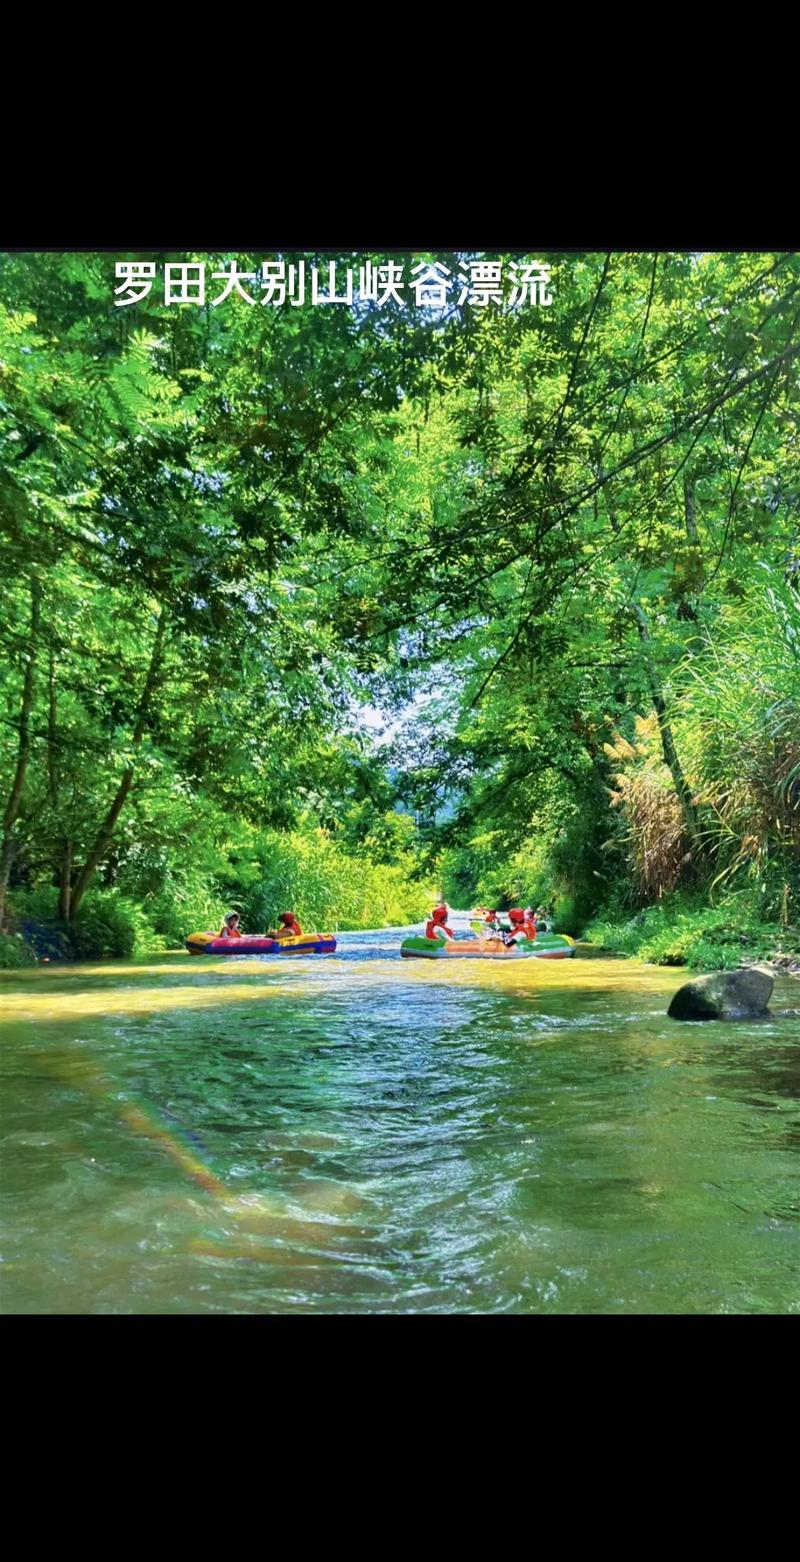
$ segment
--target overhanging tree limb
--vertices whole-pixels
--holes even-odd
[[[20,711],[17,759],[12,785],[3,815],[3,833],[0,845],[0,927],[3,921],[6,891],[16,847],[14,830],[19,815],[31,748],[30,717],[34,699],[34,676],[38,653],[41,610],[41,585],[35,574],[30,580],[31,612],[29,637]]]
[[[135,774],[135,757],[125,770],[111,804],[101,824],[90,852],[71,892],[70,919],[74,920],[88,886],[103,858],[113,837],[115,827],[132,786]],[[159,618],[148,669],[139,703],[132,743],[135,752],[140,747],[151,709],[153,695],[157,686],[166,624],[166,610],[162,607]]]
[[[778,362],[772,375],[768,382],[755,422],[747,442],[731,492],[730,499],[722,543],[716,565],[705,583],[706,587],[711,584],[718,574],[725,554],[733,516],[736,494],[753,444],[772,396],[782,365]],[[800,309],[793,318],[791,329],[793,335],[800,318]]]
[[[800,344],[794,344],[775,357],[723,389],[700,408],[690,413],[669,431],[640,446],[599,479],[570,495],[556,507],[556,515],[543,526],[537,538],[539,542],[624,470],[629,470],[659,450],[667,447],[701,421],[704,429],[715,411],[740,394],[752,384],[787,364],[800,355]],[[469,579],[461,591],[462,596],[470,593],[527,556],[531,548],[527,545]],[[413,616],[406,614],[400,619],[383,624],[379,630],[365,638],[365,643],[417,621],[423,615],[427,617],[448,600],[445,594]],[[676,479],[677,471],[670,476],[667,486]],[[501,523],[505,530],[506,521]]]

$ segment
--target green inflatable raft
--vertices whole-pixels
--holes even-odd
[[[402,958],[444,959],[453,958],[476,958],[500,960],[517,960],[521,958],[550,959],[562,959],[574,956],[575,950],[574,940],[567,935],[548,933],[539,933],[535,940],[522,939],[512,946],[502,946],[497,939],[475,938],[471,940],[429,939],[422,936],[413,936],[404,940],[399,948]]]

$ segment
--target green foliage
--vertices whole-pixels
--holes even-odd
[[[375,864],[394,865],[407,861],[414,847],[414,821],[410,816],[391,809],[381,808],[370,797],[351,806],[346,812],[336,839],[343,849],[354,852]]]
[[[21,933],[9,932],[1,932],[0,937],[0,969],[13,969],[25,967],[36,964],[36,952],[27,942]]]
[[[438,861],[443,896],[446,902],[460,909],[469,909],[481,904],[502,909],[514,902],[508,898],[509,886],[503,882],[502,859],[502,845],[499,849],[494,832],[474,833],[466,845],[444,849]]]
[[[555,929],[575,935],[603,896],[607,886],[608,857],[603,855],[601,838],[606,828],[598,792],[590,777],[570,796],[552,775],[536,776],[525,796],[530,810],[524,839],[514,848],[512,842],[523,827],[515,822],[514,805],[506,807],[502,798],[483,798],[483,815],[504,820],[495,830],[471,833],[468,846],[445,849],[440,860],[443,892],[447,900],[457,906],[490,905],[502,910],[512,905],[544,905],[551,907]]]
[[[213,882],[209,883],[194,875],[171,874],[162,888],[147,898],[142,907],[154,932],[169,949],[181,946],[188,932],[210,928],[220,921],[219,911],[220,893]]]
[[[583,937],[589,943],[658,965],[686,965],[693,969],[706,970],[730,969],[748,961],[766,959],[778,953],[800,954],[800,929],[761,922],[741,896],[722,907],[709,907],[682,896],[671,896],[626,920],[609,919],[606,915],[597,917],[585,928]]]
[[[180,947],[188,932],[219,925],[222,890],[215,877],[225,868],[232,833],[246,839],[248,832],[245,826],[231,828],[231,821],[213,809],[195,807],[187,830],[144,845],[142,828],[135,828],[135,844],[120,863],[117,878],[120,891],[130,900],[140,906],[154,932],[169,948]],[[167,808],[167,815],[180,824],[182,811]]]
[[[554,255],[555,308],[276,308],[164,309],[157,292],[135,308],[113,308],[113,258],[93,255],[0,255],[0,649],[0,900],[70,881],[69,948],[120,950],[178,940],[238,902],[255,928],[291,904],[307,919],[338,927],[422,916],[439,873],[449,901],[553,904],[557,926],[575,932],[615,890],[621,918],[691,883],[714,902],[742,885],[758,915],[787,923],[800,917],[799,432],[796,254]],[[358,711],[374,702],[399,723],[391,743],[373,752]],[[653,951],[693,955],[689,931],[653,927]],[[232,256],[185,256],[221,270]],[[100,884],[120,915],[90,899]],[[729,947],[707,928],[705,951]],[[238,256],[242,269],[256,271],[262,257]],[[453,273],[465,256],[439,256]]]
[[[76,921],[70,925],[69,934],[75,959],[122,958],[154,951],[164,947],[163,941],[154,933],[151,925],[140,907],[116,893],[99,891],[87,894]]]
[[[325,830],[309,828],[286,835],[266,831],[255,836],[247,854],[236,854],[228,871],[218,878],[228,908],[240,910],[245,926],[253,932],[273,929],[282,910],[294,910],[304,927],[327,931],[399,925],[422,918],[436,895],[431,885],[409,878],[410,865],[373,863],[344,852]]]
[[[351,711],[371,604],[356,585],[354,598],[326,578],[326,556],[341,564],[355,536],[372,536],[394,494],[375,492],[371,480],[373,456],[391,453],[390,414],[421,384],[441,342],[426,310],[402,311],[389,333],[375,311],[275,310],[168,313],[151,299],[132,315],[112,309],[113,265],[108,257],[0,256],[0,569],[9,586],[0,660],[0,784],[11,805],[0,855],[0,912],[11,866],[18,884],[57,879],[65,850],[72,851],[73,920],[87,886],[101,869],[110,883],[141,852],[173,851],[191,816],[214,804],[234,818],[286,830],[311,806],[333,827],[353,785],[352,760],[362,753]],[[393,847],[384,825],[375,844],[384,861]],[[162,887],[157,916],[172,933]],[[41,597],[40,628],[34,626],[30,603]]]
[[[584,256],[558,269],[567,284],[560,308],[547,316],[487,318],[470,338],[469,367],[450,404],[469,459],[450,468],[449,503],[437,510],[434,465],[413,548],[390,548],[384,588],[418,627],[403,637],[406,660],[439,696],[396,749],[408,798],[427,820],[429,850],[443,845],[451,896],[503,903],[522,894],[559,903],[560,920],[575,930],[619,884],[631,909],[694,881],[712,896],[748,876],[762,915],[797,915],[800,752],[797,748],[798,546],[797,256],[741,255]],[[625,760],[605,748],[613,735],[630,745],[643,727],[642,750]],[[461,854],[479,842],[492,848],[480,867]],[[533,855],[520,874],[519,852]],[[422,449],[430,435],[418,418]]]
[[[141,908],[117,893],[98,891],[87,894],[76,919],[68,924],[58,917],[57,891],[43,888],[35,891],[15,892],[9,899],[14,918],[23,931],[26,939],[39,956],[51,959],[86,960],[124,958],[164,949],[164,941],[156,934]]]
[[[560,894],[555,897],[551,921],[551,930],[560,933],[566,933],[574,937],[579,934],[585,922],[585,915],[581,915],[579,898],[566,894]]]
[[[480,864],[473,846],[445,848],[439,859],[439,870],[443,897],[446,902],[462,909],[471,909],[479,902],[478,885],[480,877]]]
[[[705,811],[708,832],[714,848],[714,891],[748,881],[765,918],[800,912],[800,597],[789,577],[765,561],[756,563],[746,594],[726,605],[719,614],[712,643],[700,654],[685,660],[675,672],[676,729],[680,734],[687,767]]]

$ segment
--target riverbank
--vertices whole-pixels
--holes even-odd
[[[583,940],[598,953],[611,952],[632,957],[649,964],[680,967],[699,972],[726,970],[753,963],[766,963],[782,974],[800,975],[800,930],[796,926],[761,922],[749,907],[734,903],[721,907],[695,905],[676,898],[665,898],[661,903],[646,908],[627,918],[597,916],[583,930]]]
[[[217,906],[202,905],[195,911],[171,907],[167,916],[159,919],[151,910],[114,890],[88,893],[76,921],[68,923],[58,916],[57,893],[52,887],[32,892],[13,892],[8,896],[4,923],[0,931],[0,970],[25,969],[42,964],[70,964],[88,961],[149,958],[183,946],[185,938],[197,928],[218,927],[226,904],[241,910],[242,899],[231,894],[219,898]],[[300,892],[285,897],[299,907],[303,924],[337,935],[343,932],[368,932],[376,926],[389,930],[412,919],[423,919],[437,898],[437,890],[425,884],[408,887],[399,870],[366,862],[361,863],[363,907],[352,907],[344,893],[328,886],[329,894],[320,896],[322,909],[307,906]],[[242,924],[251,930],[275,925],[278,913],[269,905],[259,904],[248,912],[245,905]]]

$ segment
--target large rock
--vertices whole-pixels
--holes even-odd
[[[680,1020],[699,1020],[756,1018],[766,1016],[775,978],[768,966],[756,965],[750,967],[711,974],[697,978],[681,987],[674,996],[667,1012],[670,1017]]]

